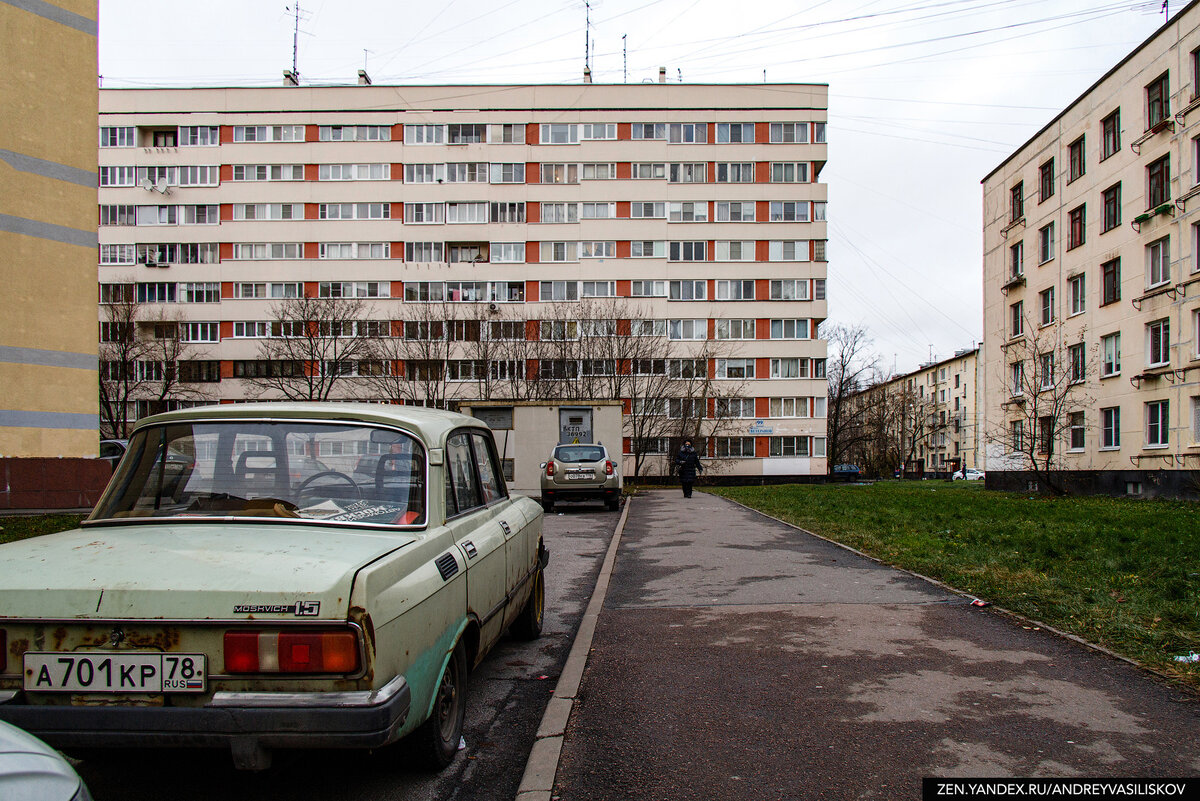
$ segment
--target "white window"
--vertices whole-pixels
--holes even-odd
[[[826,143],[827,123],[821,122],[813,122],[813,143],[822,144]]]
[[[445,217],[445,204],[439,203],[404,203],[404,222],[408,224],[438,224],[443,222]]]
[[[636,179],[662,179],[666,177],[666,165],[662,163],[635,163],[631,165],[631,178]]]
[[[181,166],[178,170],[178,185],[185,187],[190,186],[216,186],[219,182],[219,166]]]
[[[1145,403],[1146,431],[1146,447],[1165,447],[1169,445],[1169,402],[1164,400]]]
[[[696,241],[692,242],[669,242],[669,260],[674,261],[703,261],[707,260],[706,251],[707,241]]]
[[[706,299],[706,290],[707,282],[703,280],[675,280],[669,282],[669,300],[681,301],[702,300]]]
[[[578,133],[578,126],[571,124],[541,124],[540,144],[558,145],[577,144],[579,140]]]
[[[581,284],[581,297],[616,297],[616,281],[583,281]],[[611,334],[615,336],[615,329]]]
[[[378,259],[390,257],[390,243],[319,243],[319,259]]]
[[[232,212],[234,220],[300,220],[304,218],[303,204],[233,204]],[[344,204],[351,207],[355,204]],[[212,221],[216,221],[214,216]]]
[[[582,178],[585,180],[610,180],[616,178],[616,167],[615,163],[588,163],[582,165]]]
[[[753,458],[755,454],[755,437],[715,437],[715,453],[718,458]],[[721,402],[726,399],[717,399],[718,407],[721,408]],[[718,413],[718,417],[724,416]]]
[[[565,164],[543,163],[540,167],[540,182],[546,184],[575,184],[579,181],[577,164]]]
[[[473,182],[484,183],[489,182],[489,164],[485,162],[472,162],[470,163],[449,163],[445,165],[446,182],[455,183],[469,183]]]
[[[489,133],[488,142],[495,144],[521,144],[525,143],[525,137],[526,129],[524,124],[492,124],[488,126]]]
[[[445,164],[413,163],[404,165],[404,183],[426,183],[441,182],[445,180]]]
[[[409,302],[440,302],[446,299],[444,282],[410,282],[404,282],[404,301]],[[407,325],[413,326],[412,331],[417,334],[423,326],[410,321]],[[406,330],[406,335],[411,336]]]
[[[667,321],[664,319],[642,319],[631,321],[631,336],[654,336],[665,337],[667,334]],[[649,373],[643,370],[634,374],[663,374],[662,371],[655,373]],[[639,362],[651,360],[636,360]],[[656,362],[661,362],[661,360],[652,360]],[[643,365],[635,365],[635,369],[638,367]]]
[[[147,303],[176,303],[177,287],[176,283],[156,282],[148,283],[138,283],[136,289],[136,297],[138,302]]]
[[[1147,339],[1147,365],[1151,367],[1164,366],[1170,363],[1170,328],[1169,319],[1164,318],[1153,322],[1146,325]]]
[[[103,187],[126,186],[131,186],[135,185],[135,168],[131,166],[108,166],[99,168],[99,186]]]
[[[100,210],[100,226],[131,226],[136,224],[136,206],[130,205],[101,205]]]
[[[717,261],[755,261],[755,243],[752,239],[746,241],[716,241],[715,246],[715,257]]]
[[[827,220],[827,203],[823,201],[814,201],[812,204],[812,220],[818,222]]]
[[[805,279],[782,279],[778,280],[771,280],[769,284],[769,296],[771,300],[809,300],[809,282]]]
[[[1056,313],[1055,294],[1054,287],[1050,287],[1039,293],[1040,318],[1039,323],[1043,326],[1048,325],[1054,322],[1056,318]]]
[[[490,182],[495,184],[512,183],[525,183],[525,163],[491,163]]]
[[[100,128],[99,146],[103,148],[130,147],[135,147],[137,143],[136,138],[136,127],[126,126],[119,127],[107,126]]]
[[[525,260],[525,251],[526,245],[523,241],[514,243],[491,243],[489,248],[490,256],[490,261],[494,263],[523,263]]]
[[[485,202],[452,202],[446,204],[446,222],[453,224],[476,223],[487,223],[489,219],[489,205]]]
[[[581,215],[582,219],[608,219],[615,218],[616,214],[616,204],[612,202],[607,203],[603,202],[598,203],[594,202],[585,202],[581,204]]]
[[[296,164],[290,165],[232,165],[231,180],[236,181],[304,181],[304,165]]]
[[[716,300],[753,300],[755,296],[755,282],[751,279],[743,280],[716,280]]]
[[[751,162],[743,163],[718,163],[714,166],[716,170],[715,179],[716,183],[753,183],[755,179],[755,165]]]
[[[727,319],[721,318],[716,321],[716,340],[751,340],[755,338],[755,319]]]
[[[178,130],[178,145],[183,146],[216,146],[220,144],[219,135],[219,126],[180,126]]]
[[[1116,449],[1120,447],[1120,407],[1100,408],[1101,432],[1101,449]]]
[[[318,205],[318,219],[390,219],[390,203],[337,203],[327,204],[323,203]],[[301,218],[302,214],[297,213],[295,219]],[[295,204],[295,208],[301,210],[299,204]]]
[[[751,398],[726,398],[722,397],[716,399],[716,417],[721,418],[755,418],[755,400]]]
[[[220,282],[198,282],[196,283],[180,283],[179,288],[179,302],[186,303],[220,303]]]
[[[580,243],[580,258],[611,258],[615,257],[615,241],[586,241]]]
[[[695,163],[671,164],[669,172],[669,181],[675,183],[701,183],[706,182],[706,163]]]
[[[809,436],[783,436],[781,437],[769,437],[769,457],[809,457]]]
[[[671,123],[669,126],[668,141],[672,143],[707,143],[707,123]]]
[[[669,220],[673,222],[706,222],[708,214],[708,201],[698,201],[696,202],[673,202],[669,204]]]
[[[404,125],[404,144],[412,145],[442,144],[445,140],[445,125]]]
[[[807,143],[809,124],[805,122],[798,122],[794,123],[771,123],[769,129],[769,142],[774,143]]]
[[[755,377],[755,360],[751,358],[729,358],[716,360],[716,379],[747,379]]]
[[[580,139],[587,140],[615,140],[617,137],[617,127],[616,123],[585,123],[580,126]]]
[[[665,254],[665,241],[638,241],[636,240],[631,242],[631,257],[636,258],[649,258],[653,257],[662,258]]]
[[[178,206],[138,206],[136,214],[136,225],[143,226],[178,225]]]
[[[770,377],[774,379],[777,378],[786,379],[803,377],[801,374],[800,364],[802,360],[798,358],[772,358],[770,361]]]
[[[385,298],[390,296],[390,282],[368,281],[364,282],[320,282],[318,286],[319,297],[332,298]]]
[[[303,245],[299,243],[234,243],[232,258],[236,260],[269,260],[298,259],[303,258]]]
[[[809,222],[809,203],[805,201],[772,201],[769,206],[770,210],[769,220],[775,222],[779,221],[796,222]]]
[[[666,202],[639,202],[631,202],[630,211],[631,218],[666,218]]]
[[[662,280],[635,280],[631,282],[631,297],[667,297],[667,282]]]
[[[772,162],[770,168],[771,183],[807,183],[809,179],[809,164],[805,162],[784,162]]]
[[[770,339],[809,339],[809,321],[805,319],[771,319],[770,324]]]
[[[1039,229],[1039,264],[1045,263],[1054,258],[1055,253],[1054,248],[1054,223],[1052,222]]]
[[[270,321],[235,321],[233,324],[233,338],[266,338],[270,336]]]
[[[255,299],[268,298],[277,299],[302,297],[304,295],[303,284],[298,282],[286,282],[282,283],[234,283],[234,297],[241,299]]]
[[[635,140],[662,140],[667,138],[667,125],[662,123],[632,123],[631,138]]]
[[[1086,307],[1086,292],[1085,275],[1081,274],[1069,278],[1068,283],[1070,299],[1070,313],[1072,316],[1084,312]]]
[[[540,324],[540,339],[545,340],[557,341],[574,340],[579,339],[579,331],[578,322],[573,320],[542,320]]]
[[[540,262],[573,262],[578,260],[578,242],[541,242],[540,247]]]
[[[305,142],[305,125],[283,125],[281,126],[233,126],[233,142]]]
[[[486,136],[486,125],[480,124],[459,124],[448,124],[446,138],[447,144],[454,145],[476,144],[485,142]]]
[[[797,241],[769,241],[768,254],[769,261],[797,261],[804,262],[809,261],[809,243],[806,239]]]
[[[340,142],[361,141],[391,141],[391,126],[363,126],[341,125],[319,126],[318,141],[336,141]]]
[[[467,281],[446,281],[444,285],[446,300],[450,302],[478,302],[486,299],[488,291],[487,282]],[[466,341],[472,338],[468,334],[469,321],[451,321],[450,339],[457,341]]]
[[[1121,369],[1120,338],[1120,332],[1101,337],[1102,359],[1101,376],[1106,377],[1119,374]]]
[[[707,319],[670,319],[668,323],[668,337],[673,340],[705,340],[707,336]]]
[[[1170,282],[1169,236],[1146,245],[1147,261],[1147,287],[1151,288],[1165,284]]]
[[[716,129],[716,143],[754,143],[755,123],[718,123]]]
[[[751,201],[736,201],[734,202],[716,202],[716,222],[755,222],[755,203]]]
[[[318,168],[318,180],[324,181],[390,180],[390,164],[384,163],[372,163],[370,164],[321,164]]]
[[[181,322],[179,328],[180,341],[187,343],[215,343],[219,341],[219,322]]]
[[[578,222],[578,204],[574,203],[542,203],[540,208],[541,214],[541,222],[546,223],[573,223]]]
[[[774,418],[805,418],[809,417],[810,406],[808,397],[771,397],[769,401],[769,417]]]
[[[524,202],[491,202],[490,207],[490,222],[495,223],[524,223],[526,219],[526,208]]]
[[[1200,443],[1200,396],[1194,395],[1191,398],[1191,413],[1192,417],[1191,430],[1191,440],[1194,445]]]
[[[405,242],[405,260],[409,262],[443,262],[444,247],[442,242]]]

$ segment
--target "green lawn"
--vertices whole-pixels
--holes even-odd
[[[1200,505],[1187,502],[1075,497],[1055,499],[989,491],[965,482],[887,482],[870,485],[799,485],[705,488],[788,522],[873,555],[887,563],[928,575],[987,601],[1070,632],[1200,687],[1200,664],[1179,664],[1172,657],[1200,650]]]
[[[58,515],[45,515],[0,517],[0,544],[40,535],[58,532],[77,527],[84,515],[60,514]]]

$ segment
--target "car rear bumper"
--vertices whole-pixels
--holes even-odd
[[[58,748],[87,747],[231,747],[241,767],[258,767],[254,764],[242,765],[238,754],[254,754],[270,748],[375,748],[394,741],[410,712],[411,690],[401,675],[378,690],[318,693],[245,693],[217,692],[204,707],[61,706],[25,703],[22,691],[10,691],[0,696],[0,718],[26,730]]]
[[[542,500],[566,501],[603,499],[607,500],[618,498],[621,492],[620,488],[615,486],[591,487],[547,487],[542,489]]]

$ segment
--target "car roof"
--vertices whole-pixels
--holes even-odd
[[[455,428],[468,427],[490,430],[485,423],[475,418],[458,413],[421,407],[385,404],[327,402],[266,402],[260,403],[226,404],[197,407],[165,413],[143,418],[137,422],[134,432],[148,426],[204,420],[230,421],[235,420],[285,419],[371,423],[403,428],[415,433],[432,447],[441,447],[449,433]]]

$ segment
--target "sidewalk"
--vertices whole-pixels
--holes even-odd
[[[564,801],[705,799],[918,798],[921,777],[1194,776],[1200,773],[1200,708],[1195,699],[1114,658],[970,605],[970,600],[702,492],[687,500],[676,491],[646,492],[632,502],[558,764],[553,794]]]

